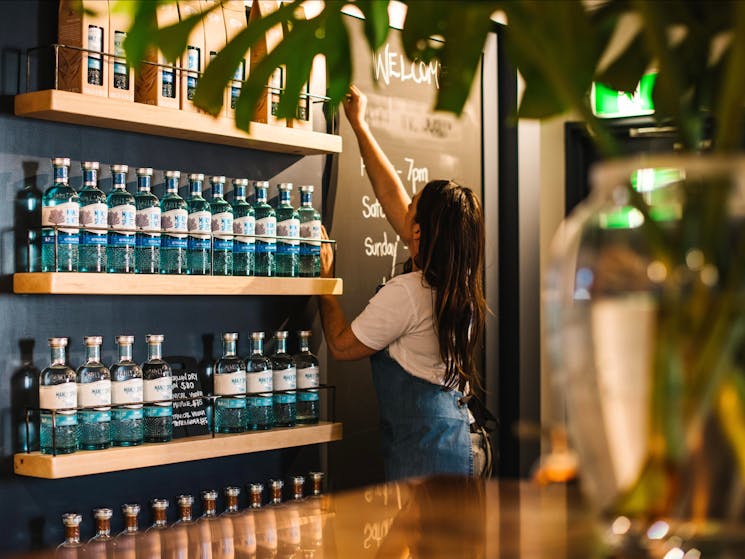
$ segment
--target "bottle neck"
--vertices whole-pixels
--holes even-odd
[[[95,362],[100,362],[100,345],[91,345],[86,347],[86,363]]]
[[[68,182],[69,170],[67,166],[63,165],[53,165],[54,173],[54,182],[57,184],[67,184]]]
[[[141,175],[137,177],[138,189],[141,192],[150,192],[151,186],[151,176],[145,175]]]
[[[255,192],[256,199],[257,203],[266,203],[267,201],[267,188],[263,187],[256,187]]]
[[[250,508],[261,508],[262,504],[262,495],[260,491],[252,491],[250,497]]]
[[[237,342],[234,340],[226,340],[223,342],[224,348],[224,356],[227,357],[236,355],[236,348]]]
[[[310,351],[309,346],[309,337],[307,336],[300,336],[299,339],[299,348],[301,352],[308,352]]]
[[[252,340],[252,353],[254,354],[263,355],[263,346],[264,342],[263,339],[256,339]]]
[[[216,516],[216,505],[215,500],[211,499],[205,499],[203,502],[204,512],[204,516],[208,517],[212,517]]]
[[[302,484],[298,483],[295,483],[293,490],[293,499],[295,500],[299,500],[303,499],[303,488]]]
[[[125,515],[125,531],[132,533],[138,531],[137,519],[137,515]]]
[[[97,170],[93,169],[85,169],[83,172],[83,181],[85,186],[91,186],[89,185],[96,186],[97,184]]]
[[[301,205],[304,207],[312,207],[312,193],[310,192],[301,192]]]
[[[246,196],[246,187],[244,186],[234,186],[234,196],[236,200],[245,200]]]
[[[234,495],[228,495],[227,498],[227,502],[226,507],[228,512],[238,512],[238,497]]]
[[[272,488],[271,504],[275,505],[280,504],[281,504],[282,500],[282,489],[280,488]]]
[[[283,205],[290,205],[291,201],[291,191],[287,190],[280,190],[279,193],[279,203]]]
[[[133,349],[132,344],[126,343],[120,343],[118,347],[118,356],[120,362],[125,361],[132,361],[132,355]]]
[[[116,189],[126,189],[126,173],[118,171],[120,172],[114,172],[112,176],[113,178],[113,187]]]
[[[187,505],[179,505],[179,512],[180,520],[184,522],[188,522],[192,520],[192,509],[191,505]]]
[[[159,342],[152,342],[148,344],[148,350],[147,352],[148,356],[148,360],[158,360],[162,358],[162,344]]]
[[[221,199],[223,196],[224,189],[224,185],[221,183],[213,183],[212,185],[212,189],[211,191],[213,200],[214,199]]]
[[[195,196],[201,196],[202,190],[202,181],[196,181],[192,180],[194,181],[190,181],[189,188],[190,195]]]
[[[51,347],[50,350],[50,360],[52,365],[65,365],[65,348],[61,347]]]
[[[166,509],[158,508],[153,510],[153,520],[154,518],[153,526],[159,527],[163,527],[167,526],[167,520]]]
[[[70,544],[76,544],[80,542],[80,526],[65,526],[65,543]]]
[[[178,192],[179,179],[174,177],[167,177],[166,180],[166,187],[167,193],[175,194],[179,193]]]
[[[277,338],[276,340],[276,344],[274,353],[277,354],[282,353],[286,353],[286,339],[284,338]]]
[[[96,526],[97,536],[110,536],[110,519],[106,518],[100,518],[96,520]]]

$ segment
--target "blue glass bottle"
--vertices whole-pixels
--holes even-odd
[[[100,349],[102,342],[102,336],[86,336],[84,340],[86,351],[86,360],[77,370],[76,378],[78,393],[78,407],[81,408],[78,413],[79,433],[79,448],[85,450],[100,450],[111,446],[111,434],[110,430],[111,420],[111,389],[110,370],[100,362]]]
[[[146,338],[148,349],[148,359],[142,366],[143,379],[144,419],[144,442],[167,442],[171,440],[173,432],[172,417],[172,372],[170,366],[162,358],[162,343],[165,337],[161,335],[148,334]]]
[[[267,196],[269,183],[265,181],[256,181],[255,186],[255,201],[254,205],[255,217],[255,233],[260,237],[256,237],[255,275],[268,277],[276,275],[275,259],[277,222],[275,210],[267,202]]]
[[[112,408],[112,442],[114,446],[134,446],[142,443],[144,436],[143,407],[143,374],[139,365],[133,361],[133,352],[134,336],[126,335],[116,336],[116,341],[118,348],[118,360],[110,368],[111,378],[112,405],[116,407]]]
[[[225,176],[213,176],[211,180],[212,192],[210,206],[211,214],[213,275],[229,276],[233,274],[233,210],[231,206],[223,197],[225,181]]]
[[[133,273],[135,265],[134,261],[136,208],[134,204],[134,198],[126,189],[126,178],[128,170],[128,165],[112,165],[113,188],[107,197],[109,230],[108,237],[107,260],[107,272],[112,273]]]
[[[296,389],[297,378],[295,361],[286,351],[287,331],[276,331],[274,335],[276,344],[271,359],[273,374],[273,388],[275,392],[273,399],[274,425],[281,427],[293,427],[296,423],[296,393],[292,390]],[[276,393],[281,390],[289,392]]]
[[[235,178],[233,182],[233,199],[232,206],[234,214],[233,226],[235,235],[233,246],[233,274],[237,276],[250,276],[254,274],[255,249],[255,211],[246,200],[246,192],[248,180],[244,178]]]
[[[298,209],[300,224],[300,236],[303,240],[300,245],[299,268],[299,277],[320,277],[321,221],[320,213],[312,206],[312,197],[314,189],[313,185],[301,185],[301,205]]]
[[[298,331],[299,351],[294,357],[297,374],[297,401],[296,418],[298,424],[310,424],[319,422],[320,412],[320,404],[318,391],[313,389],[320,385],[320,374],[318,358],[310,350],[310,337],[312,333],[309,329]]]
[[[166,189],[166,194],[161,200],[161,227],[163,231],[161,241],[161,257],[160,270],[162,274],[172,274],[179,275],[187,273],[187,238],[188,230],[187,223],[188,217],[187,202],[178,194],[180,171],[166,171],[165,175]]]
[[[204,179],[204,174],[189,174],[189,196],[187,200],[188,218],[187,223],[189,235],[188,240],[188,274],[195,275],[211,275],[211,259],[210,255],[211,241],[211,217],[210,204],[202,197],[202,187]]]
[[[153,168],[138,168],[136,172],[138,189],[134,197],[136,209],[136,223],[137,227],[135,259],[135,272],[145,274],[156,274],[160,272],[161,212],[159,200],[151,191]]]
[[[49,338],[50,356],[50,365],[41,371],[39,386],[39,403],[41,410],[40,433],[40,449],[42,454],[63,454],[75,452],[77,448],[78,425],[76,412],[77,404],[77,388],[75,371],[65,364],[65,349],[67,345],[67,338]]]
[[[70,162],[69,158],[52,158],[54,176],[53,183],[44,193],[42,197],[42,272],[69,271],[77,271],[78,265],[79,231],[78,227],[80,206],[78,194],[68,183]]]
[[[252,395],[247,398],[248,408],[248,427],[252,430],[270,429],[274,423],[272,394],[273,386],[273,374],[271,360],[263,354],[264,332],[251,332],[251,353],[246,359],[247,372],[246,377],[246,392]]]
[[[220,397],[215,400],[215,432],[220,433],[237,433],[247,431],[246,399],[243,395],[246,391],[246,364],[236,353],[238,333],[223,333],[223,339],[224,350],[222,357],[216,361],[214,369],[214,394]],[[228,397],[234,395],[242,395],[234,397]]]
[[[106,229],[108,221],[108,210],[105,193],[98,188],[98,180],[99,162],[84,162],[81,164],[83,173],[83,186],[79,192],[80,208],[80,225],[85,226],[91,226],[91,229],[81,229],[79,245],[79,272],[106,272],[107,233]]]
[[[276,275],[282,277],[298,277],[300,243],[297,239],[300,235],[300,216],[291,203],[292,183],[282,183],[278,185],[279,198],[276,210],[277,229]],[[296,240],[281,239],[288,236]]]

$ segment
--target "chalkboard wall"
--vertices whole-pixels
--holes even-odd
[[[143,507],[141,526],[150,524],[149,499],[156,497],[174,498],[175,494],[261,481],[321,467],[320,447],[309,447],[60,480],[42,480],[17,476],[11,472],[16,426],[11,416],[11,381],[21,365],[20,340],[34,340],[33,361],[40,369],[48,363],[47,337],[68,335],[71,339],[70,360],[75,367],[83,361],[83,335],[104,336],[103,360],[109,364],[114,358],[113,336],[124,333],[136,335],[135,360],[145,359],[144,335],[153,332],[165,334],[164,354],[204,358],[203,336],[215,335],[215,356],[220,350],[219,334],[224,331],[240,332],[239,354],[248,353],[247,332],[256,329],[268,331],[284,327],[293,332],[308,325],[314,328],[313,348],[323,356],[315,302],[308,297],[31,296],[12,294],[11,274],[23,268],[21,245],[24,234],[23,199],[40,195],[51,179],[51,156],[69,156],[73,161],[73,185],[80,185],[80,159],[102,161],[105,191],[110,187],[109,163],[120,163],[157,168],[155,193],[163,194],[162,171],[168,169],[271,181],[270,196],[276,196],[275,184],[281,181],[321,184],[325,156],[299,157],[13,117],[13,96],[24,88],[25,78],[21,52],[30,47],[52,43],[56,41],[57,3],[53,1],[3,1],[0,8],[0,277],[0,491],[2,502],[0,509],[0,552],[20,551],[56,544],[62,540],[61,513],[74,510],[84,514],[83,538],[92,536],[93,525],[90,510],[98,505],[115,508],[113,530],[121,530],[120,504],[138,501]],[[315,194],[315,206],[322,207],[320,187]],[[326,129],[319,113],[316,130]],[[289,348],[296,349],[293,334]],[[168,518],[176,516],[172,505]]]

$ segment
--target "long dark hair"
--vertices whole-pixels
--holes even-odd
[[[423,190],[418,201],[415,220],[420,227],[419,249],[415,260],[427,282],[435,290],[434,315],[441,358],[445,365],[444,386],[464,390],[466,382],[474,389],[481,386],[476,363],[476,355],[483,331],[486,307],[483,288],[485,234],[481,204],[471,189],[447,180],[436,180],[428,183]]]

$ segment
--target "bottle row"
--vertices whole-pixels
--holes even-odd
[[[93,272],[190,275],[312,277],[320,276],[321,216],[312,206],[313,185],[301,185],[301,205],[296,209],[291,203],[292,183],[280,183],[276,209],[267,202],[269,182],[254,181],[255,201],[252,205],[247,200],[248,178],[233,178],[233,200],[229,203],[224,197],[226,177],[211,176],[211,196],[209,201],[203,197],[204,174],[188,174],[189,195],[186,200],[178,194],[181,172],[165,171],[166,192],[160,201],[152,191],[153,169],[137,168],[137,192],[133,195],[126,190],[128,165],[111,165],[113,189],[106,195],[98,186],[100,163],[82,162],[83,184],[78,193],[69,183],[70,159],[61,157],[52,159],[54,174],[53,184],[46,189],[42,198],[41,271],[46,272]]]
[[[41,371],[39,386],[40,428],[39,443],[41,452],[47,454],[65,454],[81,450],[98,450],[116,446],[132,446],[147,442],[167,442],[173,439],[174,374],[162,354],[163,335],[146,335],[147,360],[140,366],[132,360],[133,336],[117,336],[118,360],[108,369],[101,361],[102,336],[85,336],[86,360],[75,372],[66,362],[67,338],[49,338],[50,364]],[[293,357],[287,353],[288,331],[274,332],[275,348],[270,356],[264,355],[263,345],[265,334],[260,331],[251,333],[251,353],[244,360],[236,354],[238,333],[223,333],[224,352],[214,365],[214,433],[240,433],[248,431],[317,423],[320,416],[320,401],[317,389],[320,384],[319,361],[310,351],[310,330],[299,331],[299,352]]]
[[[217,515],[217,490],[201,491],[202,514],[196,519],[193,512],[194,496],[187,494],[177,495],[178,519],[169,525],[167,514],[169,500],[162,498],[152,499],[151,504],[153,523],[145,530],[140,532],[138,517],[140,510],[140,504],[125,504],[121,507],[125,529],[116,536],[111,535],[111,520],[113,513],[112,508],[97,508],[93,510],[96,528],[95,535],[83,544],[80,537],[82,517],[79,513],[67,513],[62,516],[65,532],[65,541],[57,547],[56,557],[64,559],[100,558],[105,559],[132,559],[136,557],[227,559],[257,557],[314,557],[323,544],[324,513],[321,497],[323,472],[309,472],[312,483],[312,495],[304,498],[305,476],[292,476],[292,499],[282,502],[284,482],[278,479],[269,480],[270,499],[267,505],[263,506],[264,485],[258,482],[248,485],[249,501],[247,509],[239,507],[240,487],[232,486],[224,487],[225,511]]]

